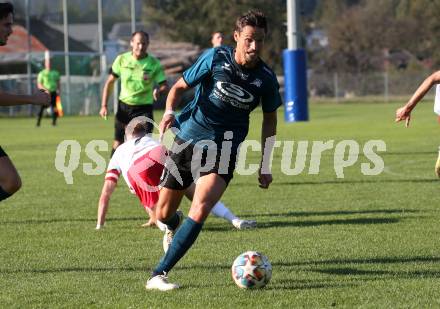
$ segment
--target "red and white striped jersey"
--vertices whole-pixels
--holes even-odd
[[[122,144],[118,147],[110,160],[105,178],[107,180],[117,182],[121,174],[132,193],[137,195],[144,207],[153,207],[158,199],[160,178],[166,158],[166,148],[149,136],[130,140]]]

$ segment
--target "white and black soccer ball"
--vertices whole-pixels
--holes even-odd
[[[235,283],[241,288],[246,289],[261,288],[265,286],[270,281],[272,274],[272,267],[267,257],[259,252],[253,251],[247,251],[238,256],[234,261],[232,267],[232,276]]]

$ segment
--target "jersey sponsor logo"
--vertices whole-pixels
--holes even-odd
[[[222,65],[222,69],[227,70],[231,72],[232,72],[230,65],[231,64],[225,63]]]
[[[252,82],[250,84],[254,85],[259,88],[261,87],[262,83],[262,81],[261,80],[257,78],[258,79],[256,79]]]
[[[213,94],[221,100],[230,104],[238,108],[243,109],[249,110],[250,106],[245,103],[250,103],[254,101],[254,96],[250,93],[238,85],[227,82],[217,81],[216,83],[216,87]]]
[[[247,80],[249,76],[248,74],[244,74],[244,73],[240,71],[236,71],[236,74],[243,80]]]

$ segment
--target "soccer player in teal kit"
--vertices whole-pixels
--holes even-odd
[[[203,54],[192,67],[187,70],[171,89],[167,99],[166,109],[160,127],[161,134],[175,123],[179,123],[180,130],[171,149],[170,164],[166,163],[162,181],[163,186],[156,210],[157,219],[167,225],[167,233],[171,242],[167,252],[153,271],[151,277],[146,284],[146,288],[164,291],[179,288],[177,284],[168,282],[167,274],[193,244],[202,228],[204,222],[213,207],[223,194],[232,178],[239,146],[248,134],[250,112],[261,103],[263,112],[262,135],[263,150],[262,158],[271,154],[272,146],[264,147],[267,138],[276,136],[277,108],[282,104],[279,92],[279,87],[275,74],[259,57],[267,31],[266,17],[259,11],[250,11],[237,19],[234,34],[236,48],[224,46],[214,48]],[[176,212],[186,189],[194,182],[197,186],[188,216],[185,220]],[[183,92],[192,87],[197,87],[194,99],[176,118],[174,112]],[[261,188],[268,188],[273,179],[269,168],[261,163],[258,180]],[[201,163],[197,166],[195,159],[199,158]]]

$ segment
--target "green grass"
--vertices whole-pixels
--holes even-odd
[[[0,119],[1,144],[15,163],[23,179],[23,187],[16,195],[0,204],[0,307],[40,307],[195,308],[342,307],[382,308],[391,307],[404,308],[440,307],[440,213],[438,209],[439,182],[433,170],[439,144],[439,126],[430,104],[421,104],[414,113],[412,125],[409,129],[394,123],[394,112],[398,104],[314,104],[310,105],[311,121],[306,123],[285,124],[280,110],[278,140],[310,141],[305,171],[298,176],[285,176],[280,171],[281,149],[276,150],[273,163],[274,182],[268,191],[258,189],[256,176],[235,176],[222,200],[238,215],[258,220],[258,229],[253,231],[237,231],[220,218],[209,218],[195,245],[170,273],[170,279],[182,285],[182,289],[168,293],[148,292],[143,288],[150,270],[162,255],[160,230],[139,228],[146,219],[144,212],[122,182],[113,197],[105,231],[95,231],[96,210],[104,175],[88,176],[82,172],[82,164],[92,162],[84,153],[85,146],[91,139],[104,139],[110,142],[112,137],[112,120],[104,121],[94,117],[70,117],[60,119],[58,127],[52,128],[47,120],[37,130],[34,119]],[[335,144],[344,139],[356,140],[362,146],[372,138],[386,141],[387,151],[379,154],[385,162],[386,171],[376,176],[363,176],[360,164],[371,162],[361,154],[356,164],[344,170],[345,178],[337,178],[333,168],[334,150],[323,152],[319,175],[307,175],[312,141],[334,140]],[[231,280],[230,267],[235,257],[246,250],[257,250],[267,254],[273,266],[273,278],[265,289],[254,291],[239,290]],[[74,173],[74,185],[68,185],[54,166],[56,146],[64,139],[77,139],[82,147],[80,166]],[[261,113],[257,110],[253,115],[249,138],[259,140]],[[258,162],[258,153],[248,151],[249,162]],[[182,208],[187,212],[189,204],[185,201]]]

